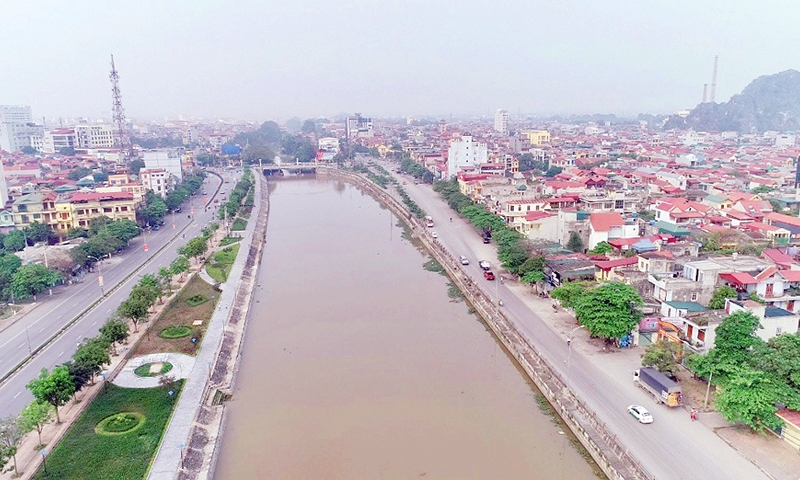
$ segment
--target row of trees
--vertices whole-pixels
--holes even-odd
[[[72,258],[77,265],[88,266],[93,264],[99,259],[125,249],[131,240],[140,234],[141,230],[137,223],[127,219],[117,219],[113,220],[108,217],[102,216],[91,220],[88,231],[81,229],[71,229],[68,236],[77,237],[89,237],[86,241],[71,251]]]
[[[27,385],[35,400],[25,407],[18,417],[13,416],[0,420],[0,470],[12,459],[14,463],[14,470],[17,471],[16,456],[19,442],[26,433],[36,430],[40,446],[42,443],[41,434],[44,427],[55,418],[60,424],[59,407],[64,405],[89,383],[94,383],[97,374],[101,372],[104,365],[110,363],[110,353],[116,354],[116,345],[125,342],[128,337],[128,326],[117,318],[112,318],[103,325],[98,336],[84,340],[73,355],[71,360],[64,364],[56,367],[50,372],[45,369]]]
[[[758,431],[779,426],[781,421],[774,415],[779,405],[784,405],[791,409],[800,410],[800,334],[783,334],[764,342],[755,332],[761,327],[759,318],[747,311],[738,311],[725,318],[715,330],[715,346],[705,355],[693,355],[687,358],[687,366],[697,375],[717,386],[719,391],[716,401],[716,408],[729,422],[741,422]]]
[[[183,180],[180,185],[179,185],[166,196],[165,201],[166,206],[169,211],[173,211],[177,208],[193,194],[201,188],[206,174],[202,173],[184,176]]]
[[[230,193],[227,202],[222,205],[220,209],[220,219],[226,219],[231,220],[235,217],[242,205],[242,201],[246,198],[253,185],[254,176],[249,168],[245,168],[242,178],[238,181],[236,185]]]
[[[20,416],[0,420],[0,470],[13,458],[15,471],[17,447],[25,433],[37,430],[40,445],[42,428],[54,418],[60,423],[59,409],[87,385],[94,384],[97,376],[110,361],[110,357],[117,354],[117,346],[127,341],[130,330],[126,320],[132,321],[134,331],[138,331],[138,325],[146,320],[150,309],[172,291],[172,278],[176,275],[184,276],[190,269],[190,260],[204,255],[208,249],[207,239],[220,225],[213,223],[203,230],[204,236],[191,239],[188,243],[179,249],[181,255],[173,261],[169,267],[161,268],[157,275],[144,275],[132,290],[129,296],[119,307],[115,315],[102,326],[98,336],[85,339],[77,348],[70,361],[56,367],[51,371],[44,369],[27,386],[35,400],[24,409]],[[111,225],[112,221],[95,225],[97,233]]]

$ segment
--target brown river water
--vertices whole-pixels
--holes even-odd
[[[228,403],[228,414],[215,479],[596,479],[590,467],[537,404],[535,391],[484,325],[468,311],[468,304],[448,298],[448,277],[423,269],[428,257],[407,241],[393,214],[353,186],[335,180],[289,179],[270,182],[270,212],[267,239],[233,399]]]

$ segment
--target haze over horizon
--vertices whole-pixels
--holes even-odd
[[[1,50],[0,103],[31,105],[35,117],[111,117],[110,54],[115,56],[126,113],[131,118],[197,117],[260,120],[323,116],[356,111],[371,116],[492,114],[501,107],[513,114],[636,113],[670,113],[700,104],[704,83],[711,84],[714,55],[720,56],[716,101],[726,101],[756,77],[800,67],[794,18],[800,18],[800,4],[789,2],[695,2],[683,0],[661,4],[631,1],[599,2],[538,2],[509,0],[492,2],[370,1],[359,0],[274,2],[209,0],[143,1],[119,4],[90,0],[76,4],[47,0],[5,0],[0,8],[0,42],[8,47]]]

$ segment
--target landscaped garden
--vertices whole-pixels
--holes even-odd
[[[136,347],[135,355],[142,355],[152,353],[174,352],[194,355],[199,346],[220,295],[220,291],[207,283],[198,276],[194,276],[179,294],[171,302],[162,313],[159,318],[151,328],[155,334],[141,340]],[[195,326],[194,322],[202,322]]]
[[[134,374],[141,377],[151,377],[165,374],[172,370],[173,366],[170,362],[158,362],[156,363],[147,363],[142,365],[138,367],[134,370]]]
[[[87,409],[52,452],[47,452],[46,465],[47,475],[42,468],[35,474],[37,479],[73,479],[113,480],[142,479],[145,475],[163,434],[183,382],[179,381],[171,385],[172,395],[167,388],[135,389],[123,388],[110,384]]]
[[[231,231],[243,231],[245,230],[247,225],[247,221],[245,219],[241,218],[236,218],[233,223],[231,227]]]
[[[207,273],[218,283],[224,283],[227,279],[239,249],[239,245],[234,245],[234,246],[221,250],[213,254],[209,260],[207,261],[206,268]]]

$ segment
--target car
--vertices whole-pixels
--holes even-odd
[[[182,212],[182,208],[181,207],[177,207],[175,210],[175,212],[180,213]]]
[[[156,224],[152,226],[152,230],[156,231],[160,230],[161,226],[158,224]]]
[[[648,424],[653,423],[653,418],[649,411],[643,407],[639,405],[630,405],[627,409],[628,413],[630,414],[642,424]]]
[[[494,280],[495,278],[495,274],[494,276],[493,272],[486,270],[488,271],[484,271],[484,277],[488,280]]]
[[[436,231],[432,231],[431,234],[432,237],[434,238],[438,238],[438,235]]]
[[[460,263],[463,265],[469,265],[470,262],[469,261],[466,257],[462,255],[462,256],[459,257]]]
[[[491,267],[489,262],[484,260],[480,260],[482,261],[479,261],[479,265],[482,269],[486,271],[490,270]]]

